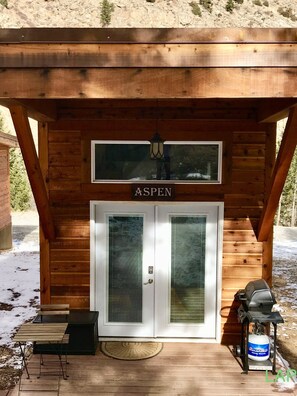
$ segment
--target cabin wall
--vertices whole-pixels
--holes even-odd
[[[12,246],[12,233],[11,218],[10,197],[9,174],[9,148],[6,146],[0,144],[0,249],[10,249]]]
[[[92,139],[106,139],[149,140],[156,125],[156,120],[140,119],[134,120],[118,119],[112,120],[60,120],[54,123],[41,124],[39,128],[40,158],[42,169],[46,182],[57,235],[57,239],[49,243],[41,238],[41,298],[43,303],[70,303],[72,308],[89,308],[90,272],[90,200],[130,200],[130,184],[91,184],[90,143]],[[159,132],[165,140],[224,140],[224,177],[222,185],[207,185],[189,184],[176,186],[176,201],[224,201],[224,225],[222,287],[222,305],[221,309],[223,341],[229,342],[239,330],[233,298],[236,291],[246,285],[248,281],[262,277],[271,282],[271,240],[264,243],[257,242],[255,233],[262,209],[266,191],[274,160],[275,132],[275,124],[259,124],[253,121],[232,121],[170,120],[159,120]]]

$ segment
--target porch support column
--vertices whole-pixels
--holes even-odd
[[[40,222],[45,238],[49,240],[55,239],[55,232],[53,219],[50,208],[47,192],[35,146],[26,110],[21,106],[11,106],[10,111],[18,139],[19,145],[21,149],[28,176],[31,186],[37,208],[39,214]]]
[[[279,201],[286,179],[297,143],[297,107],[293,107],[290,111],[286,126],[279,151],[272,173],[271,182],[267,197],[259,224],[258,231],[258,241],[260,242],[267,241],[273,225],[274,218],[278,205]]]

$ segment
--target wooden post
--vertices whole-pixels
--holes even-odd
[[[50,286],[51,282],[50,267],[50,247],[49,240],[45,238],[44,233],[42,227],[40,230],[40,300],[41,304],[51,304],[51,291]],[[39,163],[43,178],[45,180],[48,173],[48,127],[46,123],[40,122],[38,124],[38,143]],[[47,185],[44,186],[47,188]]]
[[[264,206],[258,229],[258,241],[267,241],[273,226],[274,217],[278,206],[279,201],[286,179],[297,143],[297,107],[295,107],[290,110],[289,116],[284,133],[280,148],[272,174],[270,187],[267,196],[267,200]]]

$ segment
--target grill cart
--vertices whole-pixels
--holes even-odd
[[[241,303],[238,309],[238,319],[241,324],[241,344],[235,347],[235,355],[242,359],[243,373],[247,375],[249,370],[268,370],[275,374],[276,372],[276,352],[277,330],[277,324],[285,322],[279,312],[272,312],[272,308],[276,301],[274,296],[268,285],[262,278],[248,283],[244,289],[238,291],[235,295],[235,299]],[[271,340],[266,333],[270,331],[270,324],[273,324],[273,336]],[[251,324],[253,327],[252,333],[250,333]]]

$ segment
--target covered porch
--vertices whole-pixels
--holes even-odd
[[[29,363],[30,371],[33,375],[31,380],[26,380],[23,373],[22,386],[26,391],[19,394],[29,396],[38,394],[67,396],[94,395],[147,395],[152,394],[167,395],[200,396],[241,395],[266,396],[281,393],[285,395],[297,395],[297,391],[292,388],[287,380],[286,371],[282,368],[285,381],[281,384],[274,382],[278,375],[272,376],[271,372],[259,371],[250,371],[248,375],[243,374],[240,365],[231,353],[231,347],[214,344],[186,343],[164,343],[162,351],[156,356],[150,359],[134,361],[126,361],[113,359],[106,356],[98,349],[95,356],[69,356],[68,380],[64,380],[55,376],[37,378],[39,355],[33,355]],[[18,385],[14,390],[10,391],[9,396],[18,396]]]

